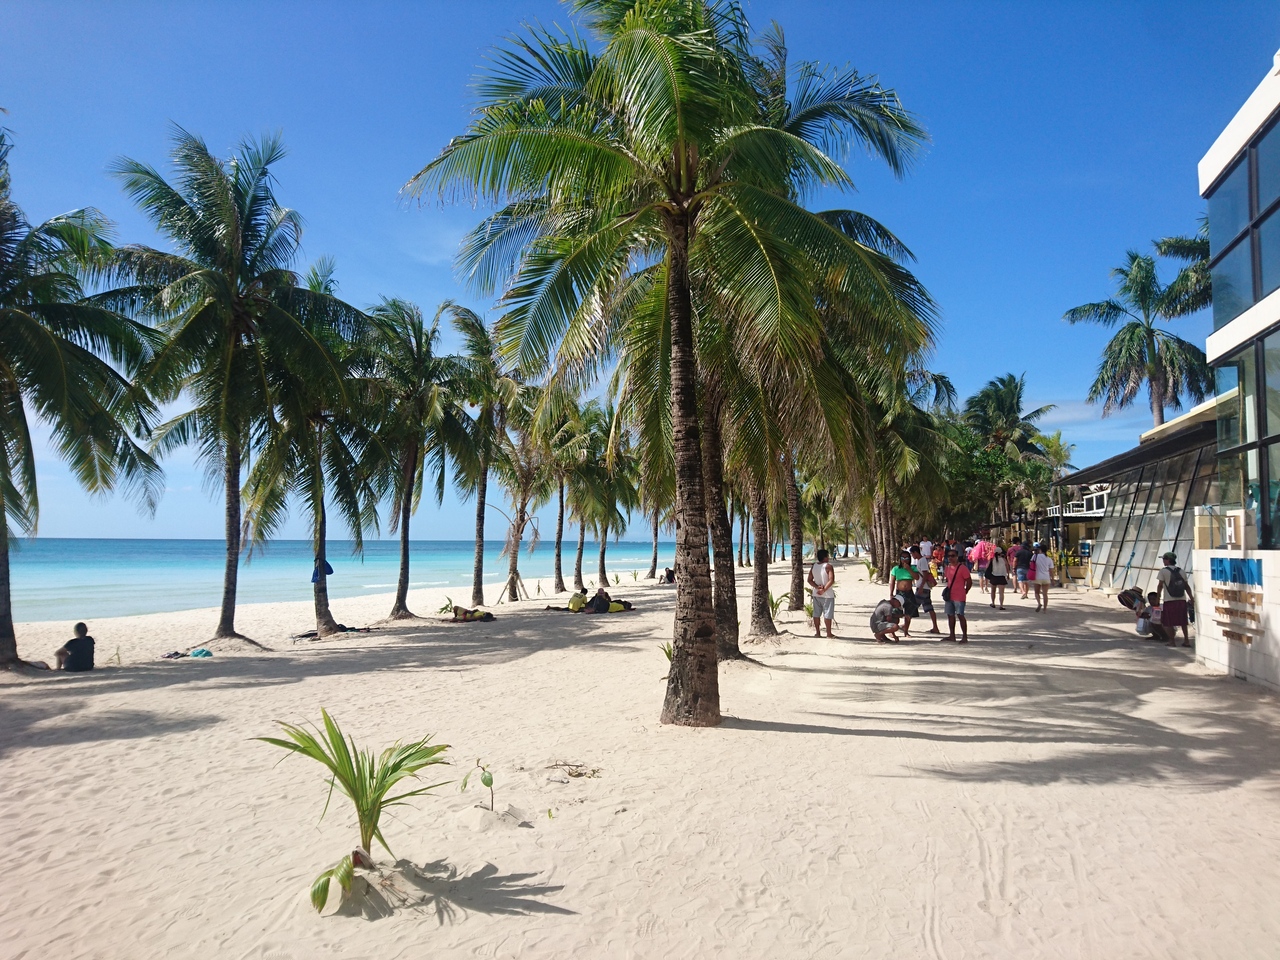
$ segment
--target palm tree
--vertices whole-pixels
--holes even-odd
[[[393,509],[391,527],[399,533],[400,561],[396,593],[389,619],[408,619],[414,616],[406,605],[410,579],[410,519],[429,483],[438,504],[443,500],[447,459],[473,466],[468,433],[469,420],[463,406],[468,371],[458,358],[438,354],[441,316],[456,317],[463,309],[451,301],[442,302],[429,325],[418,306],[402,299],[384,299],[369,311],[372,321],[372,340],[369,346],[372,380],[376,385],[376,399],[381,411],[379,432],[387,457]]]
[[[329,293],[308,291],[291,268],[298,254],[302,230],[301,216],[276,202],[271,167],[285,155],[278,137],[242,141],[236,155],[225,161],[215,158],[201,139],[177,127],[171,156],[179,174],[176,187],[149,165],[123,158],[113,168],[129,196],[177,250],[172,253],[135,245],[120,250],[119,270],[135,282],[115,292],[116,302],[131,304],[141,315],[157,317],[169,340],[148,365],[144,376],[158,399],[168,403],[188,396],[195,405],[157,428],[153,443],[161,453],[194,442],[207,468],[223,482],[226,553],[222,603],[215,638],[237,637],[234,620],[241,533],[241,473],[246,457],[265,443],[275,427],[276,387],[261,374],[269,367],[288,370],[299,382],[342,390],[338,366],[316,331],[332,328],[340,338],[348,336],[364,321],[362,313]]]
[[[535,388],[527,386],[521,388],[515,404],[508,409],[508,428],[498,437],[491,465],[500,484],[507,493],[512,509],[504,552],[508,557],[509,567],[505,590],[510,601],[520,600],[519,553],[526,531],[532,526],[531,551],[537,546],[539,535],[535,513],[550,497],[553,479],[544,448],[535,434],[533,408],[536,403]]]
[[[806,71],[790,122],[781,129],[764,122],[750,69],[749,33],[738,9],[698,2],[581,0],[576,7],[603,47],[598,54],[580,40],[534,30],[500,53],[479,88],[481,105],[470,128],[409,182],[409,193],[462,191],[507,205],[480,228],[470,262],[483,274],[516,270],[505,299],[504,333],[511,355],[529,370],[545,365],[554,345],[580,345],[596,311],[581,309],[615,290],[636,265],[660,261],[662,303],[668,329],[671,413],[676,485],[677,593],[673,654],[662,721],[696,725],[719,723],[719,700],[697,387],[692,277],[730,294],[741,307],[751,343],[799,372],[810,365],[822,332],[812,296],[810,266],[823,264],[842,293],[861,302],[864,315],[898,320],[906,302],[923,307],[917,286],[889,259],[847,237],[792,199],[817,186],[851,187],[846,171],[828,154],[856,144],[869,146],[902,171],[923,134],[890,91],[849,71]]]
[[[984,438],[988,449],[1001,451],[1012,460],[1021,460],[1031,456],[1042,457],[1043,452],[1036,443],[1040,435],[1036,422],[1056,407],[1051,403],[1029,411],[1024,411],[1025,374],[1016,377],[1011,373],[993,379],[966,401],[963,416],[966,422]]]
[[[378,492],[370,481],[367,465],[370,448],[380,445],[372,427],[374,416],[359,401],[368,398],[368,386],[362,381],[368,370],[366,344],[342,339],[335,329],[322,323],[314,328],[304,320],[311,335],[324,345],[337,364],[342,380],[312,382],[284,366],[277,368],[271,355],[264,369],[273,387],[275,428],[268,433],[248,476],[244,489],[246,534],[252,547],[266,543],[284,521],[289,496],[296,495],[306,503],[311,515],[314,564],[312,580],[317,636],[328,636],[344,629],[332,617],[327,587],[327,562],[328,502],[336,506],[353,538],[356,552],[363,550],[363,530],[376,527]],[[333,261],[325,257],[307,273],[304,286],[314,294],[334,296]]]
[[[1181,395],[1185,393],[1198,403],[1213,389],[1212,373],[1201,348],[1156,326],[1157,319],[1167,320],[1207,304],[1209,292],[1194,276],[1204,270],[1195,263],[1180,275],[1178,285],[1166,288],[1159,281],[1154,258],[1129,250],[1125,264],[1110,271],[1117,284],[1117,296],[1107,300],[1078,306],[1063,314],[1067,323],[1093,322],[1108,328],[1124,323],[1104,349],[1099,371],[1086,399],[1091,403],[1102,401],[1104,417],[1131,404],[1145,383],[1148,389],[1153,420],[1157,427],[1164,422],[1166,408],[1179,409]],[[1165,246],[1170,252],[1183,249],[1181,244],[1170,243]]]
[[[458,478],[464,490],[475,494],[476,502],[475,540],[471,605],[476,608],[484,605],[483,571],[485,518],[488,478],[501,442],[506,435],[508,410],[516,400],[520,388],[519,379],[509,371],[501,356],[493,333],[475,313],[464,308],[451,310],[452,323],[463,338],[465,371],[464,393],[468,404],[475,410],[468,426],[470,458],[460,471]]]
[[[1056,483],[1070,472],[1076,469],[1071,460],[1075,445],[1063,441],[1061,429],[1052,434],[1039,436],[1038,445],[1043,452],[1044,461],[1049,469],[1051,482],[1057,501],[1061,523],[1061,509],[1062,505],[1061,486]]]
[[[131,436],[131,429],[148,424],[152,405],[126,378],[148,361],[161,342],[155,332],[84,296],[80,276],[100,270],[112,254],[107,240],[108,222],[96,211],[84,208],[32,226],[10,196],[9,141],[0,129],[0,460],[0,669],[20,668],[10,590],[9,548],[13,531],[34,534],[40,514],[30,413],[51,428],[53,445],[88,491],[105,492],[120,484],[139,493],[144,507],[153,510],[163,486],[160,469]]]
[[[558,593],[567,592],[563,576],[563,538],[567,504],[566,487],[573,474],[585,465],[587,438],[582,430],[581,415],[576,396],[565,391],[559,391],[553,411],[547,410],[544,419],[549,421],[549,427],[539,423],[538,435],[545,448],[546,461],[557,489],[557,512],[554,545],[553,568],[553,592]]]
[[[1200,217],[1197,233],[1193,236],[1174,236],[1157,240],[1154,245],[1158,256],[1180,261],[1186,264],[1166,289],[1165,315],[1169,317],[1184,316],[1212,306],[1211,273],[1209,269],[1210,251],[1207,214]]]

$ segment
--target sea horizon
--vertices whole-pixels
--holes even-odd
[[[222,539],[184,538],[92,538],[36,537],[11,540],[11,593],[15,621],[78,620],[168,612],[217,606],[221,599],[225,547]],[[312,541],[279,539],[241,555],[237,592],[237,603],[311,600]],[[363,555],[354,555],[351,540],[328,540],[327,558],[334,571],[328,580],[331,600],[395,591],[399,570],[399,539],[365,540]],[[416,540],[410,540],[410,589],[471,586],[475,540]],[[554,541],[542,540],[531,552],[527,544],[521,549],[520,574],[531,595],[549,594],[554,568]],[[633,569],[643,578],[652,558],[652,541],[609,541],[606,568],[625,577]],[[505,540],[485,540],[484,579],[487,584],[505,579],[509,559],[501,556]],[[582,567],[586,579],[595,580],[599,543],[587,540]],[[562,560],[565,579],[571,582],[577,539],[564,540]],[[659,541],[659,566],[674,564],[674,541]],[[469,602],[469,590],[458,599]]]

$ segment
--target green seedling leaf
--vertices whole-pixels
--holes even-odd
[[[493,784],[493,776],[487,769],[482,771],[481,780],[482,785],[487,788],[492,788]]]

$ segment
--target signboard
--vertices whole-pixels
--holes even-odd
[[[1211,595],[1214,603],[1214,621],[1219,624],[1226,639],[1249,644],[1263,633],[1261,613],[1263,600],[1261,559],[1249,559],[1229,557],[1211,557],[1210,562]]]

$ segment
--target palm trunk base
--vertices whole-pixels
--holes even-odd
[[[408,609],[404,604],[397,603],[387,617],[386,620],[397,620],[420,619],[418,616]]]

